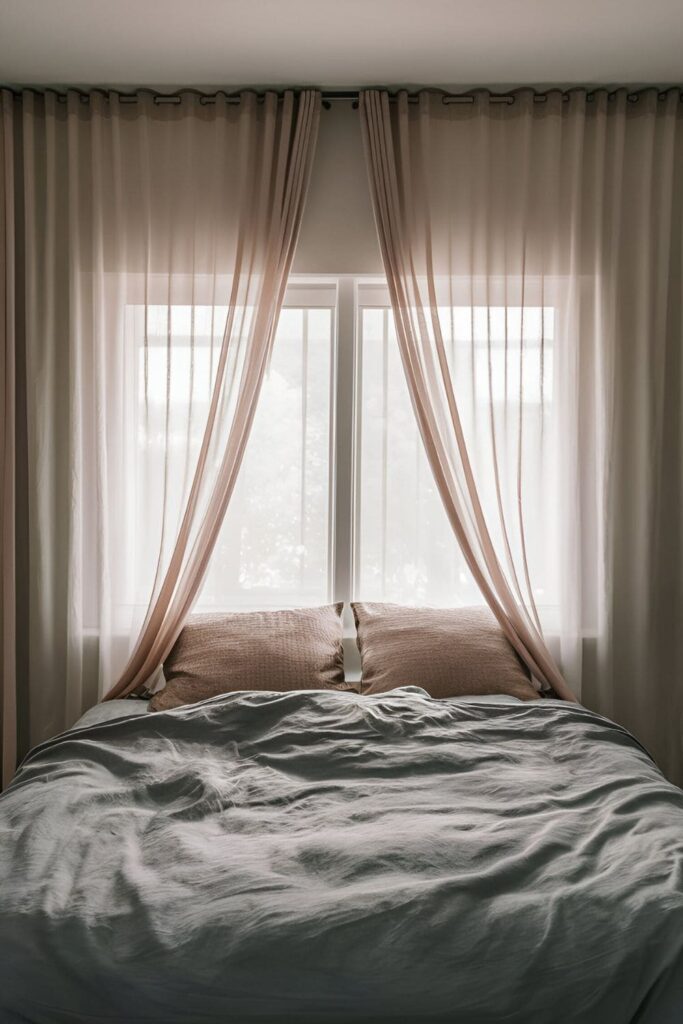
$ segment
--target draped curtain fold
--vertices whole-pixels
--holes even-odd
[[[508,535],[515,527],[499,508],[508,563],[504,568],[504,554],[497,552],[482,504],[461,421],[439,313],[437,274],[446,274],[447,290],[453,263],[450,249],[441,265],[432,242],[434,231],[452,218],[450,209],[430,207],[430,131],[434,100],[427,92],[420,96],[417,117],[411,117],[407,94],[401,93],[393,111],[388,94],[367,90],[361,97],[363,131],[373,206],[401,355],[412,403],[433,475],[450,522],[468,566],[495,617],[533,677],[564,699],[575,700],[544,641],[522,542],[520,560],[514,560]],[[499,475],[494,432],[494,472]],[[454,190],[467,184],[453,181]],[[448,190],[440,197],[448,201]]]
[[[565,698],[577,692],[584,703],[624,724],[650,749],[672,780],[683,781],[683,640],[683,464],[682,395],[683,108],[678,90],[645,90],[635,98],[623,90],[536,94],[527,89],[502,102],[484,91],[456,103],[432,91],[411,97],[367,90],[360,103],[371,195],[406,379],[434,479],[471,572],[510,640],[533,674]]]
[[[23,372],[26,492],[26,613],[13,626],[13,410],[7,400],[3,414],[2,626],[4,763],[10,774],[18,754],[66,727],[99,698],[130,693],[150,681],[178,633],[198,593],[240,467],[268,360],[298,235],[316,141],[320,104],[319,92],[242,93],[237,102],[220,93],[209,102],[190,92],[164,102],[144,90],[129,98],[114,92],[40,94],[27,90],[18,96],[2,93],[2,240],[6,256],[3,298],[3,387],[12,398],[14,355]],[[14,636],[26,673],[16,722],[17,673],[12,674]],[[14,294],[22,311],[20,325],[10,306]]]
[[[316,139],[319,113],[319,94],[303,92],[295,118],[292,93],[286,94],[281,112],[273,103],[264,126],[262,147],[242,158],[245,177],[238,202],[241,215],[236,237],[236,256],[227,316],[206,426],[184,513],[167,568],[152,598],[140,636],[119,681],[106,693],[106,699],[124,696],[145,684],[161,664],[175,642],[201,586],[233,490],[249,434],[274,335],[299,232]],[[227,374],[229,348],[242,339],[245,350],[240,372],[230,380]],[[212,471],[209,458],[212,448],[218,451],[218,468]],[[233,387],[236,392],[233,404],[228,392]],[[245,320],[244,309],[251,310],[251,316]],[[235,335],[238,320],[241,339]]]

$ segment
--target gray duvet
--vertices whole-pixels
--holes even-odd
[[[0,1022],[266,1022],[450,1021],[454,1024],[630,1024],[683,1023],[683,792],[666,782],[643,750],[624,730],[578,706],[551,701],[532,703],[437,701],[411,688],[376,697],[320,692],[234,694],[157,715],[144,714],[80,727],[34,749],[0,803]]]

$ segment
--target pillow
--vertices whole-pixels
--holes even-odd
[[[352,603],[362,670],[361,689],[362,694],[382,693],[404,685],[417,685],[436,698],[491,694],[506,694],[525,700],[537,699],[539,694],[532,684],[526,670],[489,609],[478,607],[452,609],[416,608],[377,603]]]
[[[224,693],[245,690],[272,690],[321,689],[344,688],[344,680],[341,613],[342,603],[315,608],[193,616],[184,627],[163,666],[167,686],[150,701],[150,711],[161,711],[196,702]]]

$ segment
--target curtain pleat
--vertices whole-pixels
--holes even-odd
[[[6,785],[14,772],[17,752],[17,689],[16,612],[16,428],[16,337],[15,292],[14,133],[13,96],[4,89],[0,94],[0,250],[2,262],[0,277],[0,328],[2,332],[2,351],[0,357],[0,394],[2,398],[0,417],[0,467],[2,494],[0,505],[0,570],[2,574],[0,605],[0,738],[2,745],[1,784]]]

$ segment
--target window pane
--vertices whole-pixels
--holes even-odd
[[[507,522],[515,524],[507,539],[515,555],[521,542],[518,509],[521,479],[524,537],[536,601],[541,607],[558,604],[558,516],[552,512],[557,495],[553,398],[553,356],[555,309],[546,307],[516,308],[462,306],[438,310],[462,423],[489,527],[498,550],[505,550],[499,513],[491,429],[491,412],[494,418],[500,498]],[[357,401],[358,444],[357,485],[358,503],[355,551],[354,592],[358,599],[451,605],[479,604],[483,600],[462,556],[445,513],[422,446],[401,363],[391,311],[387,308],[360,308],[360,386]]]
[[[288,309],[282,311],[271,363],[264,383],[247,451],[201,597],[200,606],[272,606],[323,602],[328,599],[330,474],[330,394],[332,343],[332,311],[328,309]]]
[[[326,602],[329,595],[330,436],[333,310],[329,308],[283,308],[273,350],[241,470],[196,608],[205,611]],[[137,579],[131,584],[138,601],[154,576],[151,561],[156,555],[144,541],[161,528],[162,501],[176,513],[166,521],[175,522],[201,443],[226,311],[194,306],[194,324],[190,327],[191,306],[154,307],[147,310],[147,346],[144,342],[143,308],[129,307],[127,320],[135,322],[138,354],[136,485],[135,523]]]

